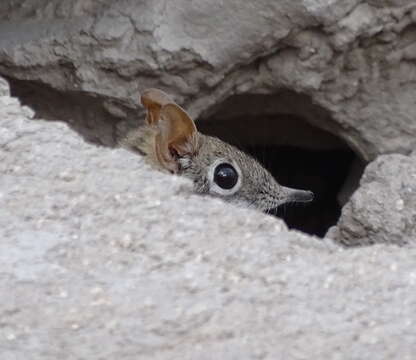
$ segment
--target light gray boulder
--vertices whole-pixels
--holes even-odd
[[[31,111],[6,95],[7,91],[0,81],[0,356],[1,360],[110,359],[248,359],[413,359],[416,349],[415,311],[416,303],[416,249],[384,245],[346,250],[328,240],[321,240],[288,230],[280,220],[253,211],[237,208],[218,200],[192,195],[190,183],[183,179],[154,172],[138,157],[121,150],[114,150],[88,145],[64,124],[30,120]]]
[[[253,2],[241,1],[204,0],[98,1],[3,0],[0,5],[0,73],[9,78],[16,93],[35,108],[43,117],[72,121],[88,139],[113,146],[116,135],[137,121],[139,91],[149,87],[159,87],[176,96],[176,100],[202,119],[210,115],[221,102],[236,94],[275,94],[269,105],[281,103],[279,92],[283,89],[306,96],[310,101],[326,110],[323,116],[316,116],[316,111],[302,111],[302,101],[294,97],[294,113],[305,117],[309,122],[342,138],[365,160],[372,160],[379,154],[396,152],[408,154],[416,145],[414,107],[416,72],[413,63],[416,53],[412,39],[415,34],[416,8],[413,0],[390,1],[322,0],[283,1],[261,0]],[[260,117],[267,109],[259,108],[255,111]]]
[[[367,167],[360,182],[360,186],[348,202],[343,208],[341,217],[336,227],[331,229],[327,236],[337,240],[346,245],[367,245],[377,243],[388,243],[400,245],[410,244],[416,245],[416,156],[393,155],[384,155],[379,157]]]

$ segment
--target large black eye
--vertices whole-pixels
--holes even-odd
[[[236,184],[238,180],[238,174],[234,167],[232,165],[225,163],[223,163],[216,166],[214,173],[214,182],[220,187],[227,190],[232,189]]]

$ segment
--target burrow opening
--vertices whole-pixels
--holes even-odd
[[[204,112],[197,120],[197,127],[202,133],[215,136],[240,148],[259,160],[275,177],[280,184],[290,187],[311,190],[316,194],[313,203],[284,205],[274,211],[274,215],[283,219],[289,227],[310,234],[323,237],[329,228],[337,223],[342,207],[357,188],[366,164],[338,134],[337,124],[326,110],[312,102],[310,97],[288,90],[283,90],[274,94],[252,94],[234,95]],[[18,97],[23,103],[33,108],[38,118],[64,121],[82,136],[86,141],[111,147],[115,146],[119,137],[124,135],[128,129],[135,127],[141,118],[139,109],[131,104],[120,103],[117,99],[108,99],[80,91],[58,91],[36,81],[9,79],[12,95]]]
[[[205,134],[215,136],[244,150],[261,162],[270,171],[280,184],[294,188],[312,190],[316,196],[312,203],[302,204],[287,204],[281,206],[272,213],[278,217],[282,218],[290,228],[321,237],[325,235],[329,228],[337,223],[343,206],[358,187],[366,163],[337,135],[336,124],[332,119],[328,111],[313,103],[309,97],[292,91],[285,90],[275,94],[262,95],[256,94],[235,95],[201,115],[197,122],[198,129]]]

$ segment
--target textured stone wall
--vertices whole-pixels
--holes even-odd
[[[416,135],[415,103],[416,95],[416,6],[413,1],[306,0],[300,1],[205,1],[201,0],[91,1],[4,0],[0,2],[0,76],[0,103],[0,359],[102,358],[145,359],[293,359],[306,358],[413,359],[416,349],[415,311]],[[168,92],[206,127],[231,120],[283,115],[299,116],[309,124],[289,140],[313,147],[339,147],[336,137],[345,141],[368,166],[354,195],[349,199],[358,177],[351,172],[340,197],[345,205],[338,223],[323,240],[288,230],[282,221],[257,212],[236,208],[214,199],[195,196],[187,180],[154,172],[138,157],[113,147],[121,134],[144,119],[137,100],[142,89],[155,86]],[[267,137],[257,137],[258,143],[275,144],[279,126],[270,126]],[[308,125],[329,131],[332,136],[308,138]],[[87,143],[66,125],[90,141],[108,146],[100,147]],[[251,134],[253,124],[247,121],[246,133]],[[38,118],[67,122],[47,122]]]
[[[67,2],[40,0],[3,1],[0,10],[2,21],[0,25],[0,73],[10,78],[18,94],[37,109],[43,117],[71,120],[86,133],[92,128],[88,136],[112,145],[118,132],[114,124],[119,121],[119,132],[136,121],[139,91],[147,87],[158,86],[170,92],[196,116],[207,113],[216,105],[235,94],[276,93],[283,88],[302,93],[330,113],[330,122],[310,116],[309,121],[340,136],[364,159],[372,161],[378,154],[397,152],[408,154],[415,146],[416,124],[412,110],[414,106],[416,69],[413,61],[416,55],[414,48],[416,9],[413,1],[324,1],[320,0],[286,1],[187,1],[79,1]],[[103,132],[98,137],[97,128]]]

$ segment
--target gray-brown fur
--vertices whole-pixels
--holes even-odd
[[[168,96],[158,90],[150,89],[142,97],[142,102],[148,109],[149,124],[143,126],[130,133],[122,143],[124,147],[144,155],[153,167],[187,177],[193,181],[195,192],[219,197],[229,202],[266,211],[287,202],[306,201],[312,200],[313,194],[307,191],[292,189],[279,185],[270,173],[258,162],[250,156],[217,138],[201,134],[196,129],[193,122],[181,108],[172,102]],[[218,166],[231,167],[232,180],[238,179],[235,185],[230,189],[221,188],[218,184]],[[170,112],[163,111],[166,104],[170,104]],[[163,103],[158,107],[159,103],[162,97]],[[153,112],[156,103],[157,113]]]
[[[201,149],[195,157],[186,159],[181,161],[184,165],[181,169],[180,173],[193,181],[195,186],[195,191],[202,194],[210,194],[216,196],[221,197],[230,202],[256,208],[264,211],[275,207],[287,201],[287,191],[275,181],[272,175],[254,159],[245,153],[215,137],[200,135]],[[242,177],[242,183],[240,189],[234,194],[227,196],[221,196],[218,194],[210,192],[209,181],[207,171],[211,164],[222,158],[226,162],[235,163],[241,171]]]

